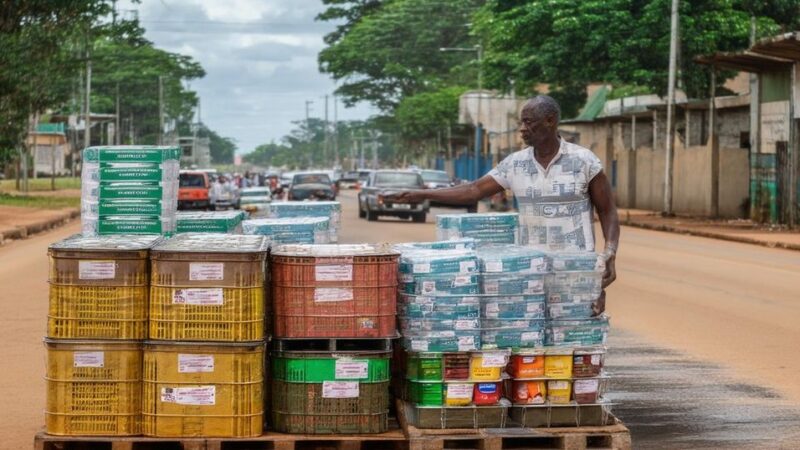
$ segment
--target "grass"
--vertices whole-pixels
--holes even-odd
[[[34,196],[12,195],[0,192],[0,206],[9,206],[52,209],[70,207],[79,207],[81,201],[80,197],[46,196]]]
[[[79,189],[80,187],[81,181],[79,177],[59,177],[55,179],[56,189]],[[37,179],[29,178],[29,187],[31,192],[40,191],[51,191],[51,178],[39,178]],[[0,191],[15,191],[15,179],[8,179],[6,180],[0,180]]]

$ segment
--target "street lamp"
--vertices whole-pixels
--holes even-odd
[[[483,50],[481,45],[478,44],[473,47],[443,47],[439,49],[442,52],[477,52],[477,58],[479,67],[478,76],[478,105],[476,118],[474,156],[474,177],[476,181],[479,177],[480,173],[479,164],[482,145],[482,125],[480,121],[481,117],[482,89],[482,64]]]

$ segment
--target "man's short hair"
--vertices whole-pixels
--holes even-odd
[[[553,98],[547,95],[542,94],[531,98],[527,101],[523,109],[531,109],[538,112],[545,117],[556,117],[556,123],[560,122],[560,107],[557,101]]]

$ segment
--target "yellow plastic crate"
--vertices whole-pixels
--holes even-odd
[[[145,435],[159,437],[249,437],[261,435],[263,428],[264,398],[263,394],[264,372],[264,342],[247,344],[179,343],[156,343],[151,341],[145,344],[144,356],[143,409],[143,431]]]
[[[120,436],[141,434],[141,401],[142,355],[141,344],[134,342],[59,340],[46,339],[46,378],[47,392],[45,419],[47,433],[57,435],[111,435]]]
[[[149,312],[149,339],[175,341],[212,341],[235,342],[259,341],[264,339],[264,297],[265,291],[264,287],[246,288],[203,288],[163,287],[153,285],[151,289]]]
[[[135,287],[113,286],[83,286],[50,284],[50,292],[47,335],[51,338],[68,339],[114,339],[133,340],[146,338],[147,328],[147,314],[148,290],[147,286]]]

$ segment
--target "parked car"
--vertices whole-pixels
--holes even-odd
[[[358,171],[359,173],[359,182],[357,188],[358,189],[359,189],[366,184],[369,178],[369,177],[373,171],[371,170],[363,169]]]
[[[240,208],[245,211],[247,211],[253,217],[265,216],[267,212],[272,199],[270,187],[265,186],[263,187],[254,187],[242,189],[240,195]]]
[[[195,209],[207,209],[210,205],[209,191],[211,186],[211,181],[208,173],[203,171],[180,171],[179,176],[178,210]]]
[[[421,175],[426,188],[431,189],[435,189],[451,187],[457,184],[445,171],[424,169],[417,170]],[[461,208],[466,208],[469,213],[475,213],[478,209],[478,204],[476,203],[465,205],[459,205],[447,204],[436,202],[431,202],[430,206],[434,207]]]
[[[327,173],[319,172],[309,172],[307,173],[299,173],[294,175],[287,195],[287,200],[293,201],[312,200],[336,200],[336,192],[335,185],[331,180]]]
[[[419,173],[411,171],[389,170],[379,170],[371,173],[365,185],[363,185],[358,195],[359,217],[372,221],[377,220],[379,216],[394,216],[405,219],[412,218],[413,222],[425,223],[429,208],[427,200],[420,203],[403,203],[387,201],[385,197],[389,194],[404,190],[425,188],[423,180]]]
[[[358,171],[349,171],[343,173],[338,182],[339,189],[350,189],[357,188],[359,183],[360,177]]]

